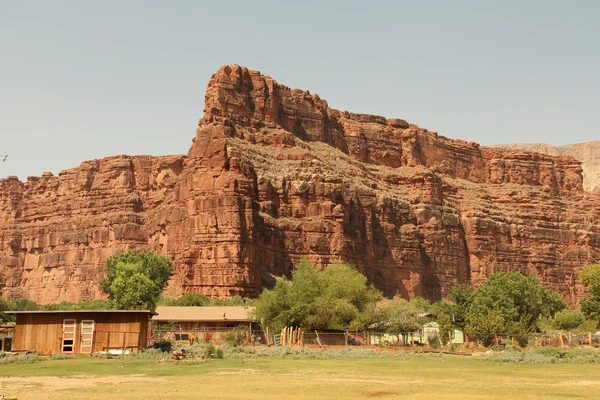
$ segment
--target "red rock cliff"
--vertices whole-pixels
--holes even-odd
[[[4,297],[28,297],[39,302],[70,301],[99,297],[98,283],[106,257],[129,248],[150,249],[172,257],[177,267],[167,292],[174,295],[184,292],[199,292],[220,298],[235,294],[256,295],[268,274],[285,274],[303,255],[322,267],[337,261],[351,262],[387,295],[439,297],[455,284],[473,282],[478,285],[493,271],[520,271],[538,276],[546,286],[562,292],[572,303],[584,293],[577,280],[581,266],[600,257],[600,196],[582,190],[581,163],[570,157],[558,157],[511,149],[481,147],[477,144],[451,140],[401,120],[332,110],[318,95],[280,85],[268,77],[239,66],[224,66],[212,77],[207,88],[205,109],[190,152],[185,156],[151,157],[115,157],[92,161],[56,176],[47,175],[23,183],[14,178],[0,180],[0,282]]]

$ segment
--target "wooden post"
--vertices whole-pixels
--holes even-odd
[[[511,336],[511,345],[514,346],[514,337]]]
[[[560,345],[561,343],[561,348],[564,349],[564,345],[563,336],[561,332],[559,335]]]
[[[322,344],[320,340],[319,335],[317,330],[315,330],[316,339],[319,346],[322,346]]]
[[[265,329],[265,337],[266,345],[269,346],[270,346],[270,342],[269,329],[267,326]]]
[[[347,348],[348,344],[348,331],[345,331],[345,345]]]
[[[304,331],[301,331],[300,347],[302,347],[303,349],[304,345]]]
[[[592,334],[590,333],[588,333],[589,345],[592,346]]]

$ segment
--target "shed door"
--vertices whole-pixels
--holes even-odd
[[[81,331],[80,336],[81,338],[80,353],[87,354],[91,354],[93,349],[94,327],[94,320],[81,320]]]
[[[73,352],[75,343],[76,333],[76,319],[64,319],[63,322],[62,345],[62,352]]]

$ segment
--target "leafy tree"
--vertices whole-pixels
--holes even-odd
[[[481,311],[470,316],[469,322],[466,326],[466,331],[477,340],[482,342],[484,345],[488,346],[492,344],[496,336],[495,333],[498,333],[506,331],[506,322],[504,317],[501,312],[495,310],[491,310],[487,308],[477,310]]]
[[[570,310],[566,309],[556,313],[553,319],[553,327],[558,330],[570,331],[575,330],[583,325],[585,321],[585,318],[581,311],[577,310]]]
[[[421,311],[408,301],[401,299],[382,301],[379,306],[379,313],[378,317],[379,321],[378,326],[383,332],[404,337],[404,343],[407,343],[407,335],[421,329],[425,321],[420,315]]]
[[[600,261],[593,264],[588,265],[583,268],[581,274],[581,283],[587,288],[588,294],[580,301],[581,309],[584,315],[589,319],[596,321],[596,323],[600,322]]]
[[[408,305],[420,313],[426,313],[430,311],[431,305],[430,301],[424,298],[418,296],[408,301]]]
[[[321,271],[303,258],[294,268],[291,279],[282,278],[278,280],[272,290],[264,290],[255,302],[255,316],[266,325],[274,329],[279,329],[285,326],[293,326],[316,329],[357,329],[365,327],[370,321],[364,316],[381,297],[381,293],[367,283],[367,279],[352,266],[345,264],[334,264]]]
[[[110,301],[101,299],[102,300],[94,300],[84,301],[74,304],[74,309],[79,310],[108,310],[112,308],[112,305]]]
[[[537,329],[537,322],[540,317],[551,317],[557,312],[567,307],[566,303],[558,293],[542,288],[535,277],[527,276],[517,272],[513,273],[498,272],[493,275],[473,293],[466,317],[468,332],[476,333],[485,344],[490,344],[494,333],[505,333],[513,335],[522,345],[526,343],[526,336]]]
[[[116,309],[154,309],[162,291],[173,271],[173,264],[168,258],[149,252],[140,252],[136,253],[129,251],[118,256],[109,257],[105,264],[105,277],[100,283],[100,287],[107,294]]]
[[[218,306],[248,306],[253,305],[254,301],[255,300],[237,295],[224,299],[211,299],[209,305]]]
[[[9,322],[13,322],[16,320],[15,315],[11,314],[5,314],[5,311],[35,311],[41,309],[41,306],[35,302],[28,299],[6,300],[0,299],[0,323]]]
[[[208,297],[202,294],[188,293],[178,298],[166,299],[162,298],[158,301],[158,305],[165,306],[206,306],[210,305],[211,301]]]

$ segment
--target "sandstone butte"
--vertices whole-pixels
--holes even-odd
[[[600,259],[600,194],[583,190],[582,163],[571,156],[554,156],[512,148],[488,147],[444,137],[403,120],[334,110],[316,94],[284,86],[257,72],[235,65],[222,67],[208,82],[204,112],[188,155],[163,156],[118,156],[85,162],[54,177],[50,172],[21,182],[15,176],[0,180],[0,286],[3,298],[27,298],[44,303],[102,298],[98,283],[103,274],[103,260],[126,249],[148,249],[173,258],[177,270],[168,285],[167,296],[193,292],[221,298],[233,295],[256,296],[270,277],[287,273],[302,256],[321,267],[340,261],[352,263],[388,296],[440,298],[453,286],[466,283],[479,284],[495,271],[517,271],[537,276],[546,287],[560,291],[572,305],[585,294],[578,280],[582,265]]]

